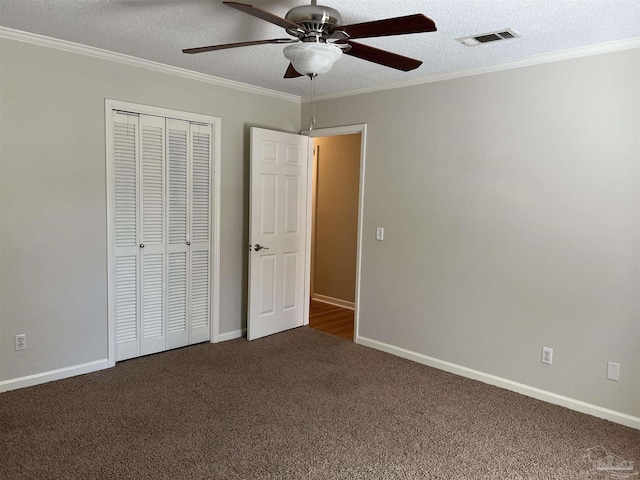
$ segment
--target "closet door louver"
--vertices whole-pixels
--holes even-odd
[[[112,259],[114,276],[112,287],[114,304],[116,356],[117,361],[210,340],[211,315],[211,196],[212,126],[154,116],[113,112],[114,203],[112,245],[116,257]]]
[[[212,127],[173,119],[167,119],[168,173],[168,191],[169,241],[167,249],[169,259],[168,284],[168,326],[167,349],[210,340],[210,201],[211,141]]]
[[[167,247],[168,261],[168,306],[167,329],[167,348],[175,348],[188,345],[189,341],[188,330],[188,285],[187,280],[190,275],[187,262],[189,246],[188,230],[189,204],[189,122],[167,118],[166,124],[167,134],[168,225],[168,233],[169,239]]]
[[[138,207],[138,173],[137,169],[138,147],[138,116],[115,113],[113,127],[114,215],[114,225],[115,281],[114,296],[116,359],[122,360],[140,355],[138,288]]]
[[[212,180],[211,175],[212,126],[192,123],[190,127],[190,140],[192,156],[190,179],[191,187],[191,202],[192,207],[190,213],[191,237],[191,243],[189,251],[190,261],[189,309],[190,323],[190,344],[210,340],[211,283],[210,285],[211,191]]]
[[[165,157],[165,119],[161,117],[139,115],[140,127],[140,208],[142,229],[140,239],[141,273],[141,356],[166,350],[165,323],[165,300],[164,296],[165,274],[165,207],[164,203]]]

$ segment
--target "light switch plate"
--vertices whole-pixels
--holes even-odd
[[[608,362],[607,369],[607,379],[615,381],[619,381],[620,371],[620,363]]]
[[[379,226],[376,230],[376,240],[379,241],[383,241],[384,239],[384,228],[380,227]]]

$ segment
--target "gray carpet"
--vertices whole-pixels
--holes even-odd
[[[107,370],[0,395],[0,478],[14,479],[416,479],[576,479],[603,478],[584,457],[588,449],[599,446],[640,466],[640,432],[615,424],[414,363],[306,328],[301,328],[252,342],[241,339],[219,344],[204,344],[128,361]]]

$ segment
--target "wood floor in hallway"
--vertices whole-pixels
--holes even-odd
[[[352,310],[320,302],[311,300],[310,308],[309,325],[312,328],[353,341],[354,333],[354,311]]]

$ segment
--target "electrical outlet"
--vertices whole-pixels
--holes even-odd
[[[551,365],[552,364],[553,354],[553,349],[548,347],[543,347],[542,350],[542,356],[541,360],[543,364],[544,363]]]
[[[608,362],[607,369],[607,379],[615,381],[619,381],[620,371],[620,363]]]
[[[26,334],[20,334],[15,336],[15,350],[17,351],[26,349]]]

